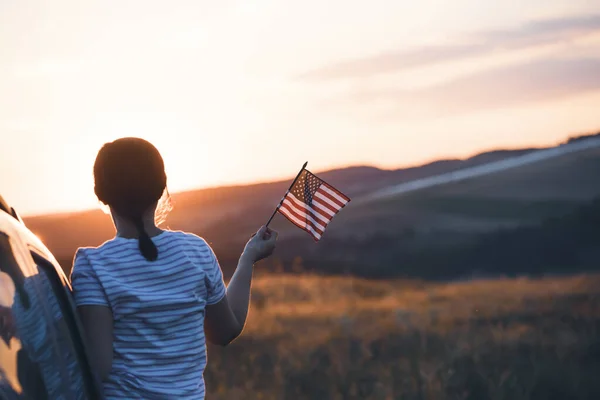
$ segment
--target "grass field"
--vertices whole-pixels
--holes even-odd
[[[600,399],[600,274],[557,278],[478,281],[438,284],[398,281],[375,282],[343,277],[335,278],[299,275],[295,276],[264,276],[255,278],[251,312],[244,335],[226,348],[209,347],[209,361],[205,376],[209,399],[434,399],[493,400],[548,399]]]

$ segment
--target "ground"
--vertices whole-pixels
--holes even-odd
[[[536,279],[506,279],[438,284],[401,281],[368,281],[354,278],[299,276],[261,276],[254,281],[251,313],[243,336],[226,348],[209,347],[208,366],[206,374],[208,399],[466,399],[478,400],[563,399],[600,399],[600,289],[600,275],[585,275]]]

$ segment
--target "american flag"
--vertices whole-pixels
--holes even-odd
[[[317,241],[321,238],[327,226],[331,220],[351,199],[307,170],[305,168],[300,174],[296,181],[284,197],[278,211],[283,215],[291,222],[300,228],[306,231]]]

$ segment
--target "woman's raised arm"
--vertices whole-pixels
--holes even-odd
[[[226,290],[226,295],[218,302],[212,305],[207,305],[205,316],[205,332],[208,340],[214,344],[225,346],[231,342],[241,334],[245,325],[249,307],[253,265],[257,262],[271,255],[274,251],[278,233],[263,226],[251,238],[246,245],[233,275]]]

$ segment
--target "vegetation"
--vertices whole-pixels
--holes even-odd
[[[358,228],[353,231],[359,234],[342,237],[326,237],[317,245],[303,237],[289,238],[278,249],[277,256],[281,259],[275,260],[266,268],[291,270],[294,258],[302,257],[305,270],[333,274],[349,274],[371,278],[407,277],[434,280],[454,279],[472,276],[513,276],[525,274],[536,275],[546,273],[570,273],[599,270],[597,261],[600,257],[600,229],[600,198],[589,203],[575,208],[568,212],[566,206],[560,210],[555,206],[557,216],[546,218],[541,222],[479,230],[431,228],[424,222],[418,225],[405,224],[387,232],[365,233]],[[217,247],[218,256],[224,253],[224,249]],[[411,216],[407,215],[402,221],[410,221]],[[515,212],[522,212],[522,207],[517,207]],[[472,210],[482,210],[473,205]],[[454,206],[451,201],[446,207]],[[393,216],[388,216],[389,224]]]
[[[599,399],[600,392],[600,275],[582,275],[568,278],[512,279],[434,284],[399,281],[369,281],[342,277],[288,276],[258,277],[253,287],[253,305],[244,335],[227,348],[209,347],[208,368],[205,373],[209,399],[339,399],[498,400]]]

